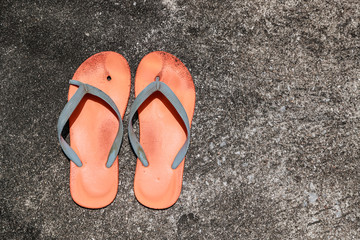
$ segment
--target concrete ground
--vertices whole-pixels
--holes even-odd
[[[1,1],[0,53],[1,57],[1,170],[0,174],[1,210],[0,239],[262,239],[360,239],[360,2],[355,0],[303,1],[248,0],[240,1],[175,0],[95,1],[9,1]],[[114,202],[106,208],[95,210],[82,209],[72,201],[69,190],[69,162],[60,149],[56,136],[57,119],[66,102],[69,80],[79,65],[91,55],[106,50],[120,52],[129,62],[133,77],[141,57],[152,51],[161,50],[169,52],[181,59],[191,72],[195,83],[197,100],[191,135],[191,145],[187,155],[182,193],[177,203],[167,210],[151,210],[139,204],[133,195],[133,178],[136,162],[126,134],[120,153],[119,192]],[[130,104],[134,99],[132,89]],[[127,124],[128,109],[125,118]]]

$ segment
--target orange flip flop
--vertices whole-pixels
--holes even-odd
[[[102,52],[92,56],[82,63],[75,73],[70,83],[68,98],[68,102],[60,115],[58,122],[58,137],[62,148],[64,152],[70,159],[70,189],[71,195],[74,201],[81,206],[88,208],[101,208],[110,204],[114,199],[117,193],[118,185],[118,154],[121,144],[123,132],[122,118],[125,112],[130,92],[131,80],[130,70],[127,62],[123,56],[114,52]],[[70,145],[66,142],[62,136],[62,131],[68,120],[69,122]]]
[[[182,62],[174,56],[165,52],[158,51],[150,53],[143,58],[140,63],[137,70],[135,80],[135,100],[131,108],[129,124],[128,129],[130,142],[138,158],[136,168],[134,182],[134,192],[137,199],[140,203],[150,208],[161,209],[167,208],[173,205],[177,200],[181,192],[185,155],[190,143],[190,128],[195,106],[195,87],[191,76],[188,70]],[[132,121],[136,112],[138,111],[140,143],[137,139],[132,126]]]

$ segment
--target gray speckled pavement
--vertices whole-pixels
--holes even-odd
[[[1,1],[0,53],[1,57],[1,171],[0,175],[1,209],[0,239],[248,239],[360,239],[360,33],[360,1],[273,1],[262,0],[228,1],[137,0],[124,3],[120,0],[104,1],[8,1]],[[151,51],[160,50],[170,52],[183,61],[193,76],[197,93],[197,100],[191,135],[192,140],[186,161],[183,190],[177,203],[169,209],[159,211],[146,208],[137,202],[133,194],[133,176],[136,162],[126,134],[120,153],[119,192],[114,202],[104,209],[92,210],[81,208],[72,201],[69,191],[69,162],[62,152],[56,138],[57,119],[66,102],[69,80],[79,65],[91,55],[106,50],[120,52],[129,62],[133,77],[140,59]],[[128,121],[128,108],[124,124]],[[134,99],[132,89],[130,104]]]

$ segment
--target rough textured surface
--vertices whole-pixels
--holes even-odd
[[[137,239],[219,239],[360,239],[360,162],[360,5],[358,1],[276,1],[272,0],[220,1],[148,1],[114,1],[80,1],[2,1],[0,43],[1,65],[1,182],[0,186],[1,198],[1,239],[41,238],[90,239],[128,238]],[[126,135],[120,154],[120,181],[118,197],[110,206],[100,210],[90,210],[79,207],[72,201],[69,191],[69,164],[56,139],[56,121],[66,101],[68,82],[79,65],[91,55],[104,50],[118,51],[128,59],[133,77],[137,66],[143,56],[154,50],[162,50],[174,54],[184,62],[193,76],[197,92],[197,102],[192,129],[192,141],[186,162],[183,191],[178,202],[169,209],[157,211],[143,207],[134,198],[132,189],[135,160]]]

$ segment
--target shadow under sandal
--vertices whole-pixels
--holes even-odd
[[[190,128],[195,106],[195,90],[192,78],[188,70],[182,62],[174,56],[165,52],[152,52],[144,57],[141,61],[136,72],[135,83],[135,100],[131,107],[129,123],[128,129],[130,142],[138,158],[136,168],[134,182],[134,192],[137,199],[140,203],[150,208],[161,209],[167,208],[173,205],[177,200],[181,192],[185,157],[190,141]],[[134,115],[138,111],[139,125],[139,131],[140,139],[138,141],[133,129],[132,122]]]
[[[130,92],[131,79],[129,65],[123,56],[114,52],[102,52],[92,56],[82,63],[75,73],[69,87],[68,101],[60,115],[57,128],[60,144],[65,154],[70,160],[70,190],[72,198],[78,205],[88,208],[101,208],[110,204],[114,199],[117,193],[118,187],[118,153],[121,145],[123,134],[123,129],[122,118],[125,112]],[[63,139],[62,132],[64,127],[69,120],[70,145]]]

